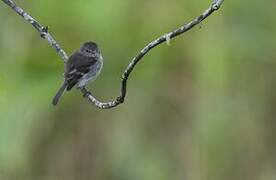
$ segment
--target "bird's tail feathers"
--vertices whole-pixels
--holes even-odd
[[[63,93],[67,86],[67,83],[64,82],[60,88],[55,96],[52,101],[52,103],[54,106],[57,105],[58,102]]]

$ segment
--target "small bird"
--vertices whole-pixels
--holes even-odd
[[[53,99],[52,104],[56,106],[58,102],[65,89],[68,91],[72,89],[75,86],[80,89],[84,88],[88,83],[95,80],[100,73],[103,66],[103,58],[101,53],[96,43],[89,41],[91,42],[85,42],[80,49],[71,55],[65,65],[64,76],[64,81],[61,87]]]

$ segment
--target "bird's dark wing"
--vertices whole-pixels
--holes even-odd
[[[78,52],[76,52],[70,57],[66,65],[65,70],[65,80],[67,84],[67,90],[69,91],[72,87],[76,85],[83,76],[84,75],[89,72],[92,66],[96,63],[96,59],[92,57],[85,56],[82,54]]]

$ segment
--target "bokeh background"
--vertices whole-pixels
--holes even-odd
[[[212,15],[199,26],[172,41],[170,46],[164,44],[151,51],[138,65],[129,79],[127,97],[125,103],[111,110],[99,110],[85,100],[77,90],[65,94],[57,107],[51,106],[51,100],[62,82],[63,65],[56,53],[38,34],[34,29],[2,2],[0,2],[0,180],[7,180],[206,180],[276,180],[276,109],[276,27],[275,0],[256,1],[225,0],[221,10]],[[151,40],[190,21],[208,7],[211,0],[112,0],[58,0],[48,0],[22,1],[16,0],[17,4],[30,13],[44,25],[49,26],[51,33],[69,55],[85,41],[90,40],[96,41],[102,50],[105,62],[102,74],[89,88],[100,100],[111,100],[118,95],[121,74],[133,56]]]

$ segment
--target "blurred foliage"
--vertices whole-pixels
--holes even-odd
[[[51,100],[62,81],[63,64],[57,55],[33,28],[1,2],[0,9],[0,180],[85,180],[89,179],[106,180],[232,180],[276,180],[275,109],[276,101],[276,63],[276,15],[274,11],[276,1],[250,1],[230,0],[224,2],[221,10],[211,16],[199,26],[172,41],[172,46],[161,45],[148,54],[132,73],[129,81],[127,98],[124,104],[111,110],[99,110],[85,101],[77,90],[65,94],[57,107],[51,106]],[[119,92],[120,75],[130,60],[146,43],[196,17],[209,5],[211,1],[163,0],[84,0],[80,1],[66,0],[37,0],[35,1],[16,1],[20,6],[39,20],[42,24],[50,27],[50,32],[67,52],[71,53],[85,41],[90,40],[96,41],[102,50],[105,62],[102,74],[90,87],[93,93],[102,100],[108,100],[115,97]]]

